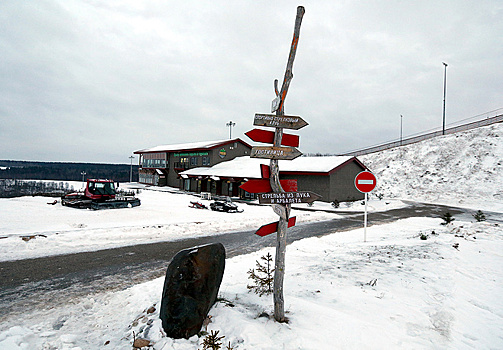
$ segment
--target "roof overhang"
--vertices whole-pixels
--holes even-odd
[[[188,152],[205,151],[210,150],[221,147],[238,142],[242,144],[251,149],[252,146],[239,138],[225,140],[191,143],[170,145],[162,146],[158,146],[146,149],[134,151],[133,154],[156,153],[163,153]]]

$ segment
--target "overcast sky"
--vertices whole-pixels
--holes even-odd
[[[254,113],[269,113],[274,95],[273,79],[282,81],[292,38],[297,5],[303,5],[305,10],[292,80],[285,104],[285,114],[302,116],[310,125],[300,130],[300,150],[304,153],[339,153],[399,138],[402,114],[404,136],[442,126],[444,62],[448,63],[446,110],[448,124],[503,107],[503,2],[499,0],[352,1],[348,0],[306,1],[235,0],[231,1],[49,0],[24,1],[2,0],[0,4],[0,159],[56,161],[127,163],[133,151],[159,145],[225,139],[229,137],[228,121],[236,122],[231,135],[250,142],[244,133],[253,128]]]

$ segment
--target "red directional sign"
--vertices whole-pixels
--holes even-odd
[[[249,138],[256,142],[268,143],[273,144],[274,142],[275,132],[259,129],[254,129],[245,133]],[[284,132],[281,141],[281,145],[295,147],[299,147],[299,136],[285,133]]]
[[[262,237],[268,235],[272,233],[277,232],[278,225],[278,221],[273,223],[261,226],[256,232],[255,234],[256,234]],[[290,227],[295,226],[296,222],[296,217],[290,217],[288,221],[288,227]]]
[[[363,171],[358,174],[355,178],[355,186],[357,190],[363,193],[367,193],[373,191],[376,186],[377,182],[377,180],[374,174],[368,171]]]
[[[268,165],[262,164],[260,165],[261,169],[261,175],[263,179],[269,179],[270,177],[270,167]]]
[[[269,179],[253,179],[248,181],[239,187],[247,192],[252,193],[263,193],[272,192],[272,190]],[[297,192],[297,180],[293,179],[288,179],[286,180],[280,180],[280,183],[284,191],[289,192]]]

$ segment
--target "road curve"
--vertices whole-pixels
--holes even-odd
[[[9,314],[21,312],[27,309],[56,302],[60,304],[72,298],[107,290],[119,290],[163,275],[171,259],[178,251],[195,246],[218,242],[225,246],[228,257],[249,253],[275,244],[275,235],[260,237],[254,235],[254,231],[243,231],[203,237],[192,238],[175,241],[146,244],[96,251],[4,262],[0,262],[0,309],[9,310],[0,317],[0,322]],[[299,225],[288,230],[288,243],[305,238],[320,236],[361,227],[363,222],[362,213],[337,212],[338,219]],[[381,212],[369,213],[368,221],[369,225],[385,223],[408,217],[440,217],[442,213],[448,211],[455,216],[470,215],[465,209],[417,203],[412,203],[408,207]]]

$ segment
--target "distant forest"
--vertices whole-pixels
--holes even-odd
[[[74,163],[52,162],[19,161],[7,160],[0,160],[0,179],[19,179],[42,180],[82,181],[83,177],[82,172],[85,172],[84,179],[91,178],[110,179],[119,182],[129,182],[130,176],[130,165],[126,164],[111,164],[89,163]],[[132,176],[133,182],[138,181],[138,165],[132,165]]]

